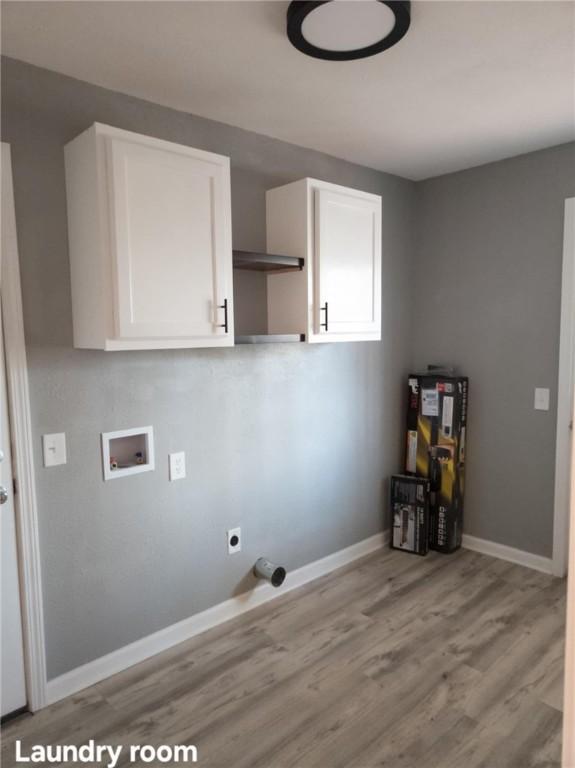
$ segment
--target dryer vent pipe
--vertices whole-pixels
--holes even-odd
[[[253,572],[256,577],[264,579],[271,582],[272,586],[277,587],[281,586],[285,580],[286,574],[285,568],[276,565],[265,558],[261,557],[256,562],[253,568]]]

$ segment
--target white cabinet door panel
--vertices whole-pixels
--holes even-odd
[[[381,206],[378,200],[326,189],[316,189],[314,202],[315,212],[315,332],[323,335],[379,333],[381,324]],[[325,329],[325,305],[327,304],[328,328]]]
[[[110,171],[112,232],[116,257],[116,325],[119,338],[159,338],[212,337],[223,334],[223,312],[216,307],[228,297],[225,283],[226,243],[222,223],[227,221],[224,168],[214,163],[166,149],[110,138],[108,142]]]

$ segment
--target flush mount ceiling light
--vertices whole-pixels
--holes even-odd
[[[351,60],[372,56],[393,46],[406,34],[410,24],[410,0],[293,0],[288,7],[287,16],[287,35],[292,44],[303,53],[317,58],[331,60]]]

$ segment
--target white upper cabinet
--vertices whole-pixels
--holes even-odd
[[[97,123],[65,147],[75,347],[111,350],[230,346],[234,344],[229,158],[102,125]]]
[[[305,333],[309,342],[376,340],[381,339],[381,200],[379,196],[311,179],[304,179],[267,192],[267,247],[269,252],[282,255],[304,257],[305,263],[301,273],[268,276],[268,320],[271,333]]]
[[[324,331],[327,335],[352,334],[380,334],[381,299],[381,200],[352,194],[347,191],[337,191],[319,188],[314,190],[315,228],[315,270],[316,286],[315,295],[317,299],[314,315],[316,333]],[[327,332],[325,327],[327,314]]]

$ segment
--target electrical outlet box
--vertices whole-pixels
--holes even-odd
[[[169,453],[169,477],[170,481],[182,479],[186,478],[185,452]]]
[[[233,554],[237,553],[241,551],[241,528],[238,527],[227,531],[227,536],[228,554]]]

